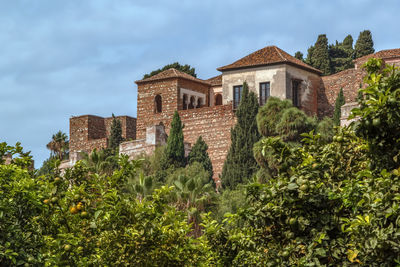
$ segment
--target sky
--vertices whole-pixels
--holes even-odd
[[[341,41],[349,34],[356,40],[361,31],[368,29],[372,32],[375,50],[400,48],[400,24],[398,16],[400,9],[400,0],[349,0],[345,1],[295,0],[278,1],[264,0],[203,0],[199,1],[173,0],[165,1],[117,0],[70,0],[66,1],[44,0],[0,0],[0,141],[12,145],[20,141],[26,151],[31,151],[35,161],[35,167],[39,168],[50,153],[45,146],[59,129],[69,135],[69,117],[87,114],[109,117],[111,113],[136,117],[137,85],[133,82],[141,79],[143,75],[170,63],[177,62],[195,67],[197,76],[204,80],[219,74],[216,68],[231,63],[244,56],[268,45],[275,45],[293,55],[297,50],[307,54],[307,48],[314,44],[319,34],[326,34],[330,43]]]

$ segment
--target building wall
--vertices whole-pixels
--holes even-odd
[[[143,83],[138,84],[137,116],[137,127],[136,138],[141,139],[145,138],[146,128],[153,125],[158,125],[160,122],[165,123],[169,122],[172,118],[174,112],[178,107],[178,79],[168,79],[168,80]],[[154,113],[154,98],[158,93],[162,98],[162,113]]]
[[[286,99],[292,99],[292,80],[301,80],[300,89],[300,108],[305,111],[309,115],[316,115],[318,111],[318,90],[320,83],[321,77],[316,74],[290,65],[286,65]]]
[[[329,76],[323,76],[321,80],[320,90],[318,96],[318,116],[321,117],[328,116],[332,116],[333,114],[336,99],[342,87],[346,103],[354,102],[356,100],[360,86],[363,86],[363,78],[366,73],[361,69],[349,69]]]
[[[113,118],[106,118],[90,115],[84,115],[82,116],[74,117],[70,118],[70,139],[69,144],[71,152],[83,151],[90,153],[95,148],[99,149],[107,147],[111,125]],[[118,116],[115,117],[121,121],[122,137],[126,139],[135,139],[136,129],[136,119],[128,116]]]
[[[223,81],[223,103],[227,104],[233,101],[233,86],[242,84],[245,80],[249,86],[249,90],[255,92],[258,97],[259,95],[259,84],[263,82],[270,82],[270,95],[284,99],[292,99],[292,81],[293,79],[302,81],[300,87],[300,97],[301,107],[307,114],[312,115],[317,114],[318,107],[317,96],[318,89],[320,85],[320,76],[311,72],[286,64],[282,64],[278,65],[266,66],[256,68],[236,70],[224,72],[222,77]]]
[[[213,165],[214,173],[214,178],[217,178],[222,171],[223,164],[230,146],[230,130],[236,124],[236,119],[231,105],[219,105],[221,106],[207,107],[193,110],[183,110],[179,111],[180,117],[184,125],[183,134],[184,132],[184,140],[193,146],[197,140],[200,135],[208,146],[208,152]],[[169,132],[169,127],[167,127],[167,131]]]
[[[258,97],[259,93],[259,83],[266,82],[270,82],[271,94],[272,96],[276,96],[282,99],[286,98],[285,84],[286,74],[285,65],[281,64],[281,65],[266,66],[248,69],[233,70],[229,71],[225,71],[222,76],[223,104],[227,104],[233,102],[233,86],[242,85],[246,81],[248,85],[250,91],[254,91]]]

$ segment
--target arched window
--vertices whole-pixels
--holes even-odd
[[[195,106],[195,97],[193,96],[191,96],[189,105],[188,109],[193,109]]]
[[[186,110],[187,108],[187,98],[188,98],[186,94],[183,94],[183,110]]]
[[[202,98],[198,98],[197,104],[196,108],[200,108],[202,104]]]
[[[154,100],[154,113],[161,113],[162,111],[162,99],[160,95],[156,95],[155,99]]]
[[[222,95],[220,94],[216,94],[215,97],[215,106],[222,105]]]

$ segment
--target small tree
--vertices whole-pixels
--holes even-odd
[[[355,47],[355,58],[359,58],[366,55],[371,54],[375,52],[374,45],[371,32],[368,30],[364,30],[366,31],[361,32],[356,42]]]
[[[199,162],[203,167],[210,175],[210,179],[212,179],[213,175],[213,169],[211,161],[209,156],[207,152],[208,146],[202,138],[200,135],[196,142],[188,156],[188,164],[191,164],[195,162]]]
[[[120,120],[119,120],[112,114],[113,119],[110,132],[110,136],[108,146],[110,149],[115,150],[118,148],[119,148],[119,144],[123,141],[122,132],[122,128]]]
[[[237,185],[246,181],[257,171],[257,164],[253,156],[253,151],[252,153],[253,146],[260,138],[257,127],[256,117],[259,107],[256,95],[252,92],[249,93],[246,81],[243,85],[242,99],[236,112],[237,123],[233,129],[231,129],[231,146],[224,164],[222,174],[221,176],[223,184],[227,187],[233,188]]]
[[[343,89],[341,88],[336,99],[334,113],[333,117],[334,123],[336,126],[340,126],[341,111],[341,107],[345,104],[345,99],[343,93]]]
[[[167,169],[171,167],[177,167],[177,168],[185,166],[185,153],[184,146],[183,125],[177,111],[175,111],[171,124],[170,134],[167,140],[167,144],[162,161],[161,166],[163,170]]]

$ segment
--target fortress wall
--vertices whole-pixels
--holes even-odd
[[[177,79],[168,79],[163,81],[158,81],[143,83],[138,84],[137,116],[137,126],[136,139],[144,139],[146,135],[146,128],[150,126],[157,125],[161,122],[165,124],[170,123],[174,113],[178,106],[178,98]],[[154,99],[157,94],[161,95],[162,101],[162,113],[154,113]]]
[[[136,118],[131,117],[127,116],[116,116],[116,119],[120,120],[121,124],[122,132],[122,137],[126,140],[132,139],[132,140],[136,139],[136,122],[137,122]],[[108,137],[110,136],[110,132],[113,119],[112,117],[104,118],[106,131],[106,136]]]
[[[343,91],[346,103],[354,102],[356,100],[358,93],[358,89],[360,88],[360,84],[363,84],[363,78],[365,74],[364,70],[358,69],[350,69],[328,76],[322,76],[321,83],[318,95],[318,113],[319,117],[332,116],[334,109],[336,99],[341,88],[343,88]]]
[[[233,127],[236,121],[231,105],[220,105],[222,106],[207,107],[191,110],[183,110],[179,111],[180,117],[184,126],[183,132],[185,142],[189,142],[193,146],[200,135],[208,146],[208,152],[213,165],[214,174],[214,178],[217,178],[219,174],[221,174],[223,165],[230,146],[230,133],[231,127]]]

